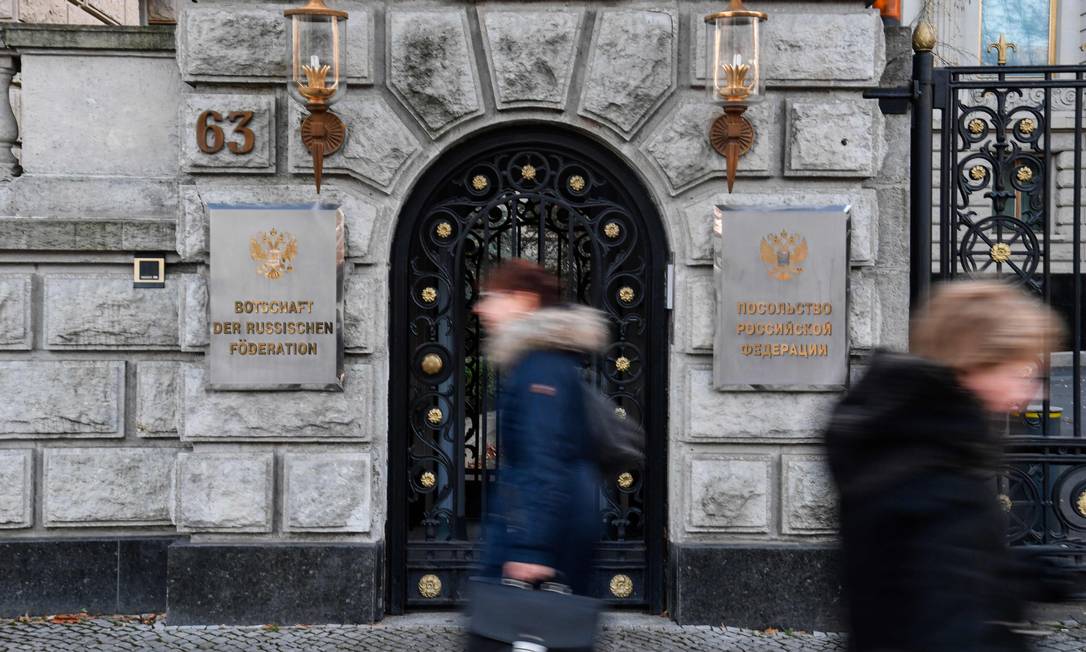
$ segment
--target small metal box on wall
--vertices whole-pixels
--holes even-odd
[[[849,344],[847,331],[849,250],[849,206],[766,209],[717,206],[714,211],[714,268],[717,308],[714,348],[714,386],[719,390],[762,390],[829,391],[842,389],[847,385]]]

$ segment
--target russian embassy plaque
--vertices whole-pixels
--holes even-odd
[[[717,389],[769,389],[824,390],[844,388],[848,371],[847,296],[849,229],[847,207],[765,210],[717,207],[714,213],[715,260],[714,269],[717,298],[717,328],[714,345],[714,381]]]
[[[342,389],[343,378],[342,299],[344,251],[342,214],[335,206],[240,206],[210,205],[209,210],[210,223],[210,310],[211,328],[209,358],[210,385],[214,389]]]

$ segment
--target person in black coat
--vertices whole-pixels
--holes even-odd
[[[1011,624],[1023,621],[1025,600],[1052,597],[1036,568],[1012,555],[1005,543],[1006,516],[998,500],[994,478],[1001,468],[1002,443],[992,419],[1024,405],[1036,396],[1040,354],[1059,341],[1063,329],[1053,312],[1036,300],[996,282],[962,282],[941,287],[911,329],[911,355],[880,352],[873,357],[865,374],[836,408],[825,435],[829,461],[840,499],[840,521],[851,652],[986,652],[1027,650]]]
[[[534,263],[513,258],[492,271],[484,283],[484,292],[474,308],[487,332],[487,360],[501,375],[498,405],[498,429],[500,440],[500,465],[497,492],[486,517],[483,576],[511,578],[532,584],[553,580],[570,586],[575,594],[588,593],[595,544],[599,541],[601,522],[597,506],[600,476],[587,427],[581,368],[582,357],[598,352],[606,345],[610,329],[601,312],[586,307],[561,304],[558,279]],[[469,649],[488,649],[476,640]]]

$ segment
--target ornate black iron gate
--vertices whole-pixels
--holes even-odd
[[[657,609],[662,607],[664,532],[667,313],[665,303],[666,240],[659,219],[634,173],[618,158],[589,139],[550,129],[523,126],[486,133],[448,153],[424,175],[401,215],[396,233],[391,278],[392,292],[388,551],[389,611],[455,605],[462,601],[465,581],[478,559],[481,520],[500,468],[501,434],[495,419],[495,393],[502,380],[483,354],[481,327],[472,310],[480,279],[493,264],[513,256],[535,260],[561,277],[568,301],[595,306],[610,318],[614,343],[586,369],[613,399],[618,413],[643,422],[649,437],[649,462],[644,472],[634,470],[606,480],[598,495],[601,532],[594,591],[615,604]]]
[[[1072,334],[1064,352],[1051,354],[1043,393],[1033,406],[1007,417],[1009,440],[1008,469],[1000,483],[1000,500],[1009,515],[1008,537],[1012,544],[1042,547],[1086,565],[1086,441],[1082,433],[1083,416],[1081,351],[1083,337],[1082,208],[1085,66],[934,68],[932,53],[919,38],[911,89],[881,89],[867,95],[881,99],[884,112],[901,112],[912,102],[911,287],[914,306],[922,301],[933,281],[968,277],[1001,278],[1037,294],[1064,315]]]

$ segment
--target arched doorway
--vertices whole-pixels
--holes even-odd
[[[561,276],[568,300],[597,307],[610,317],[614,344],[588,366],[605,392],[612,397],[620,414],[643,421],[649,438],[647,468],[606,479],[598,498],[604,534],[598,548],[594,593],[616,605],[662,610],[665,542],[667,380],[666,237],[659,217],[637,175],[621,159],[588,137],[551,127],[520,125],[482,133],[446,153],[422,176],[398,218],[391,265],[389,511],[387,533],[389,612],[455,606],[462,601],[464,584],[478,558],[481,523],[501,456],[500,434],[495,427],[494,394],[501,380],[482,355],[480,327],[471,311],[479,280],[490,265],[512,256],[534,259]]]

